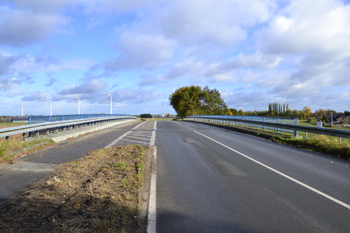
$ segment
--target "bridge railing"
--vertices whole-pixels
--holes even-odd
[[[212,118],[216,118],[216,120],[224,119],[227,120],[245,120],[257,122],[266,122],[277,123],[294,125],[298,125],[298,118],[289,118],[273,117],[253,116],[245,116],[225,115],[193,115],[195,116],[190,116],[188,117],[195,118],[206,118],[210,117]],[[252,127],[251,123],[247,123],[243,122],[243,126]],[[273,127],[265,126],[264,125],[264,129],[271,130],[273,130]],[[278,133],[282,132],[282,128],[277,128],[275,129]],[[292,130],[288,130],[288,129],[284,132],[290,133],[294,133],[294,131]],[[298,135],[297,131],[295,135]]]
[[[272,129],[274,134],[277,128],[281,129],[283,134],[288,130],[293,132],[294,136],[297,136],[297,132],[300,131],[305,132],[305,137],[308,138],[308,133],[312,133],[320,135],[327,135],[332,136],[339,137],[339,141],[341,142],[342,138],[350,138],[350,131],[346,130],[331,129],[307,126],[303,126],[290,124],[271,122],[256,121],[243,119],[235,119],[229,116],[212,116],[209,115],[205,116],[189,116],[182,119],[186,120],[199,121],[211,123],[227,124],[229,125],[231,124],[237,126],[241,125],[249,128],[249,127],[254,129],[256,127],[263,130]]]
[[[57,134],[60,128],[62,131],[66,131],[66,128],[69,128],[71,130],[76,128],[80,128],[84,126],[99,124],[112,121],[129,120],[135,119],[136,117],[129,115],[123,115],[121,116],[109,116],[92,118],[72,120],[49,122],[40,123],[15,127],[0,129],[0,138],[5,136],[7,141],[10,136],[21,134],[23,135],[23,141],[25,141],[26,135],[28,132],[30,138],[34,132],[38,138],[40,132],[45,131],[48,135],[53,128]]]
[[[74,114],[70,115],[64,115],[44,116],[29,116],[28,119],[28,125],[41,123],[48,122],[63,121],[72,120],[87,119],[91,118],[104,117],[123,116],[130,116],[132,115],[118,114]]]

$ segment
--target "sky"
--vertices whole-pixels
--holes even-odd
[[[350,0],[344,0],[191,0],[50,0],[0,0],[0,115],[21,115],[21,101],[26,115],[50,115],[50,98],[54,114],[78,114],[78,96],[81,101],[81,114],[110,113],[109,94],[113,100],[113,113],[137,114],[148,113],[154,114],[167,113],[176,114],[169,102],[169,97],[177,88],[193,85],[218,89],[228,107],[245,111],[266,110],[271,102],[287,103],[290,108],[299,110],[308,105],[313,112],[320,108],[339,111],[350,110]]]

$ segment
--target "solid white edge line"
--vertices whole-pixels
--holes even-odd
[[[350,210],[350,205],[343,202],[339,200],[312,187],[281,172],[258,161],[242,153],[223,144],[209,137],[194,130],[187,127],[183,126],[188,129],[212,141],[246,158],[270,170],[294,182],[318,194],[342,206]],[[181,124],[177,123],[177,124],[181,126]]]
[[[156,183],[156,177],[157,151],[157,147],[153,145],[155,144],[155,139],[156,131],[152,131],[152,137],[150,145],[153,146],[153,153],[152,166],[151,179],[150,192],[149,201],[148,214],[148,218],[147,233],[156,233]],[[156,128],[156,121],[155,124],[154,128]]]

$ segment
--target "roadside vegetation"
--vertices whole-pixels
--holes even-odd
[[[28,125],[28,123],[21,122],[17,123],[7,122],[0,122],[0,129],[3,128],[14,127],[24,125]]]
[[[34,152],[35,151],[43,149],[43,148],[51,146],[55,144],[51,139],[40,139],[42,140],[36,139],[38,140],[24,141],[8,140],[0,141],[0,164],[3,163],[13,162],[14,159],[25,153],[25,154],[29,154]]]
[[[27,191],[16,197],[8,200],[0,206],[0,232],[146,232],[146,222],[139,219],[141,198],[140,191],[144,184],[146,161],[146,156],[149,152],[149,148],[137,145],[127,145],[97,150],[90,152],[83,158],[67,163],[59,165],[55,172],[50,177],[32,185]]]
[[[278,138],[272,137],[270,140],[278,143],[291,145],[298,148],[302,148],[307,150],[314,151],[327,154],[332,156],[346,159],[350,160],[350,144],[348,143],[341,142],[341,144],[336,138],[328,137],[324,135],[319,136],[307,139],[304,138],[302,139],[285,138],[279,137]]]

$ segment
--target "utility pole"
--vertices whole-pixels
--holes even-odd
[[[78,115],[80,115],[80,100],[78,96]]]
[[[50,98],[50,116],[52,116],[52,100]]]
[[[22,115],[23,117],[23,102],[21,102]]]
[[[112,114],[112,94],[109,94],[110,100],[110,114]]]

